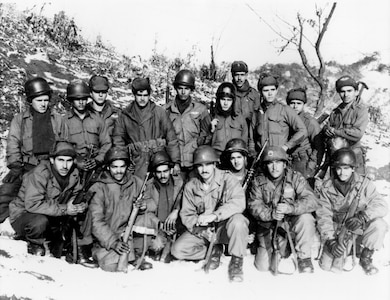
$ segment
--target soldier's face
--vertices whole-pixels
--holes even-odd
[[[342,87],[340,92],[339,93],[340,97],[344,104],[348,104],[353,102],[357,97],[358,95],[358,91],[353,88],[355,87],[349,86],[346,86]]]
[[[72,157],[68,156],[58,156],[54,158],[50,158],[50,161],[54,168],[59,174],[59,175],[64,177],[67,176],[71,169],[74,163],[74,159]]]
[[[304,102],[299,100],[291,100],[289,106],[294,109],[297,113],[298,114],[302,112],[304,107]]]
[[[108,95],[108,91],[92,91],[91,93],[91,97],[94,103],[100,106],[103,106],[105,102]]]
[[[182,101],[186,101],[189,97],[192,91],[190,87],[182,85],[178,85],[176,89],[177,94],[179,99]]]
[[[137,91],[135,95],[135,99],[137,103],[140,107],[144,107],[148,104],[150,97],[149,92],[147,90],[143,90],[141,91]]]
[[[73,108],[77,111],[81,113],[84,113],[86,109],[87,101],[89,99],[85,98],[81,98],[83,99],[79,99],[73,100]]]
[[[263,87],[261,92],[266,102],[272,103],[275,99],[276,98],[277,90],[276,86],[266,86],[264,87]]]
[[[165,184],[169,181],[169,177],[171,172],[171,170],[168,165],[161,165],[157,167],[154,173],[154,174],[156,178],[161,184]]]
[[[246,80],[247,80],[248,74],[244,72],[235,72],[233,75],[232,73],[234,81],[237,87],[242,87]]]
[[[266,164],[268,172],[273,179],[277,179],[278,178],[284,173],[284,169],[286,168],[286,162],[285,162],[281,160],[274,160],[276,161],[269,162]]]
[[[216,167],[214,162],[209,162],[211,163],[206,163],[200,164],[196,166],[198,172],[201,178],[206,182],[210,180],[213,176],[215,171],[215,167]]]
[[[335,168],[336,173],[340,181],[344,182],[348,181],[351,177],[354,171],[354,169],[350,166],[340,166]]]
[[[114,160],[109,166],[109,170],[110,174],[116,181],[121,182],[124,177],[128,166],[124,160]]]
[[[31,105],[35,111],[36,111],[39,113],[44,113],[47,111],[49,104],[49,100],[50,100],[48,95],[42,95],[37,97],[36,97],[32,100]]]
[[[242,153],[238,152],[232,152],[230,156],[230,162],[235,171],[240,171],[245,168],[246,164],[246,158]]]

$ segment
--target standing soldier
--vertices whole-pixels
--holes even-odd
[[[76,164],[79,169],[84,172],[88,172],[95,169],[103,164],[105,154],[111,147],[111,140],[104,122],[98,115],[90,113],[86,108],[87,102],[90,95],[90,89],[86,83],[80,80],[76,80],[67,85],[67,98],[72,104],[72,108],[67,114],[65,118],[69,129],[70,142],[76,144],[76,150],[78,155],[76,160]]]
[[[157,218],[159,223],[157,236],[152,243],[151,248],[154,253],[154,258],[157,260],[164,259],[165,262],[170,262],[170,256],[162,257],[162,252],[165,247],[170,250],[170,246],[175,234],[178,232],[178,218],[183,192],[183,181],[181,176],[172,176],[172,170],[173,164],[168,154],[164,151],[157,151],[151,158],[150,167],[153,173],[153,178],[148,181],[145,193],[145,200],[147,207],[147,211],[154,214]],[[169,251],[163,251],[169,253],[169,252]]]
[[[324,247],[320,261],[320,267],[326,271],[340,272],[343,268],[343,266],[338,267],[332,266],[334,259],[341,258],[347,256],[350,248],[347,240],[340,240],[338,236],[339,232],[344,228],[353,236],[357,236],[355,246],[359,245],[362,249],[360,255],[360,264],[367,275],[377,274],[378,270],[372,263],[372,256],[375,250],[379,250],[383,245],[384,238],[388,228],[388,226],[384,220],[388,210],[388,206],[386,202],[377,191],[375,185],[368,179],[358,174],[355,170],[357,164],[355,152],[349,148],[341,148],[332,155],[332,166],[333,170],[331,177],[324,182],[318,190],[320,202],[320,208],[316,211],[318,227]],[[352,216],[346,217],[354,203],[357,207]]]
[[[136,236],[133,240],[133,244],[124,242],[122,238],[130,216],[133,209],[136,205],[143,212],[146,208],[145,202],[142,198],[140,202],[135,201],[141,191],[142,185],[142,180],[131,174],[129,169],[130,161],[128,150],[124,147],[113,147],[107,152],[105,162],[107,169],[100,176],[95,184],[91,188],[91,192],[95,194],[91,201],[90,208],[92,219],[92,231],[93,235],[96,239],[92,251],[93,256],[103,270],[113,272],[117,271],[119,259],[122,254],[131,252],[136,255],[129,255],[128,259],[132,264],[136,264],[141,259],[142,245],[142,238]],[[141,270],[151,269],[153,265],[143,260],[139,264]]]
[[[188,70],[181,70],[176,74],[173,84],[177,94],[174,101],[171,101],[166,107],[169,117],[172,122],[179,143],[181,159],[181,173],[184,179],[186,180],[193,169],[193,153],[200,143],[201,120],[208,116],[208,112],[206,106],[200,103],[190,96],[195,88],[195,78],[192,72]]]
[[[268,146],[264,152],[262,160],[263,168],[264,172],[255,177],[251,187],[248,199],[248,207],[250,212],[259,223],[258,232],[259,247],[255,256],[255,267],[260,271],[268,271],[277,272],[271,264],[272,247],[273,241],[271,237],[276,233],[272,231],[278,230],[276,225],[281,222],[280,228],[287,232],[291,225],[291,231],[295,236],[295,245],[290,245],[297,253],[299,273],[312,273],[314,270],[311,260],[311,248],[314,240],[315,230],[315,220],[312,214],[318,207],[318,199],[302,175],[287,167],[287,155],[283,148],[276,146]]]
[[[107,77],[98,75],[94,75],[89,79],[90,96],[93,101],[87,104],[87,109],[91,112],[93,112],[100,116],[105,122],[108,131],[108,135],[111,137],[117,119],[119,115],[120,110],[114,106],[111,101],[107,100],[108,93],[109,87],[109,82]]]
[[[55,140],[62,139],[67,139],[68,135],[66,126],[61,116],[49,108],[52,91],[46,80],[40,77],[36,77],[26,81],[24,87],[27,100],[29,107],[24,111],[16,115],[12,120],[10,126],[7,142],[6,154],[7,166],[10,170],[3,180],[3,183],[0,188],[0,223],[4,221],[9,215],[8,205],[17,194],[22,183],[22,178],[23,174],[35,167],[42,161],[48,161],[50,152]]]
[[[198,147],[194,153],[194,164],[198,172],[198,176],[191,179],[185,186],[183,196],[182,208],[180,212],[181,219],[187,230],[177,239],[172,248],[172,255],[178,259],[189,260],[200,260],[205,258],[207,247],[207,241],[210,241],[212,224],[217,223],[218,233],[216,244],[212,250],[210,269],[215,269],[219,267],[220,263],[220,258],[223,252],[223,242],[221,237],[227,235],[228,243],[228,252],[232,256],[228,269],[229,279],[232,281],[243,281],[243,258],[246,253],[247,240],[248,236],[248,221],[242,214],[245,208],[245,194],[240,184],[230,172],[217,169],[218,156],[212,147],[206,145]]]
[[[343,141],[342,145],[345,147],[350,147],[355,152],[357,161],[356,172],[363,174],[365,173],[364,150],[360,142],[367,127],[369,119],[367,108],[361,104],[356,102],[358,95],[358,84],[354,79],[349,76],[343,76],[336,81],[336,90],[340,97],[342,102],[330,115],[328,123],[323,129],[325,134],[330,140],[330,144],[334,146],[337,139],[342,139]]]
[[[35,255],[50,255],[45,251],[50,249],[51,254],[55,257],[60,258],[62,253],[63,242],[63,227],[71,215],[75,216],[84,212],[87,206],[85,203],[73,204],[73,202],[81,188],[79,181],[79,172],[74,166],[74,161],[76,153],[72,145],[68,142],[60,141],[55,144],[50,155],[50,161],[43,161],[33,170],[26,175],[21,188],[17,196],[10,204],[10,222],[15,231],[20,237],[28,242],[28,252]],[[86,266],[93,267],[93,264]]]
[[[288,106],[280,103],[276,101],[278,82],[274,76],[264,75],[259,78],[258,85],[258,89],[261,94],[262,98],[261,106],[259,111],[255,117],[253,126],[254,130],[254,140],[257,146],[261,148],[267,139],[270,146],[280,146],[287,152],[301,143],[307,135],[307,130],[302,120],[298,116],[294,110]]]
[[[231,66],[231,71],[233,79],[233,83],[236,89],[236,97],[235,110],[237,114],[242,114],[247,122],[248,126],[251,122],[253,116],[253,112],[258,111],[260,104],[260,95],[258,91],[249,85],[248,79],[248,67],[246,63],[242,61],[234,61]]]
[[[180,174],[180,150],[178,141],[171,121],[166,111],[161,107],[150,101],[151,86],[148,78],[135,78],[132,83],[132,91],[135,96],[135,101],[129,104],[122,112],[115,125],[113,136],[113,142],[115,146],[128,146],[135,165],[135,175],[143,178],[147,172],[151,154],[155,152],[166,149],[166,150],[174,164],[174,174]]]
[[[305,125],[308,133],[308,138],[305,138],[302,143],[301,143],[291,150],[292,164],[292,168],[297,171],[301,172],[304,176],[306,178],[312,177],[320,164],[325,151],[325,146],[321,132],[321,128],[317,120],[308,113],[304,111],[304,107],[307,100],[306,91],[302,88],[291,89],[288,93],[286,101],[289,106],[294,109]]]

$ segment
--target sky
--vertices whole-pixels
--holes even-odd
[[[104,42],[113,46],[121,53],[131,56],[139,55],[144,59],[148,59],[154,50],[171,58],[178,57],[184,58],[192,52],[195,64],[210,63],[210,46],[214,47],[215,62],[219,64],[224,61],[244,60],[252,70],[265,63],[282,63],[301,62],[296,48],[291,47],[281,54],[277,53],[282,43],[279,36],[268,25],[285,35],[289,35],[289,29],[286,23],[297,24],[296,17],[298,12],[307,19],[315,18],[315,4],[324,9],[324,16],[329,13],[332,3],[324,0],[311,1],[297,0],[293,1],[267,0],[126,0],[105,0],[83,1],[79,0],[37,1],[5,1],[16,3],[18,8],[22,10],[28,8],[38,14],[44,3],[43,14],[52,18],[56,12],[63,10],[73,18],[87,39],[95,41],[97,35],[101,35]],[[390,63],[390,0],[343,0],[337,2],[337,6],[323,40],[321,50],[325,61],[335,60],[342,63],[351,63],[375,51],[381,52],[383,62]],[[309,61],[315,64],[316,60],[313,47],[307,47]],[[310,38],[310,28],[306,32]]]

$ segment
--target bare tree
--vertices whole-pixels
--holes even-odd
[[[324,108],[325,98],[328,84],[326,78],[324,77],[325,71],[325,65],[321,50],[321,43],[328,27],[336,7],[336,2],[334,2],[328,14],[325,16],[324,9],[316,6],[315,12],[316,14],[316,19],[305,19],[298,11],[297,16],[297,25],[291,24],[283,19],[279,18],[288,28],[289,33],[287,34],[278,30],[273,26],[267,22],[249,5],[247,5],[258,17],[262,21],[276,34],[284,41],[279,51],[281,53],[285,51],[290,45],[294,45],[299,53],[303,66],[319,88],[316,109],[316,115],[320,114]],[[316,66],[310,64],[307,58],[306,52],[308,51],[307,46],[314,48],[318,62]],[[308,26],[314,30],[316,34],[315,43],[304,34],[306,27]],[[307,42],[304,45],[304,40]]]

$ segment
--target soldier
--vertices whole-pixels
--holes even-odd
[[[225,149],[221,157],[221,165],[225,167],[234,174],[241,185],[243,185],[247,174],[247,160],[249,153],[248,148],[247,150],[247,145],[243,139],[239,138],[233,138],[227,142]]]
[[[206,145],[197,148],[194,154],[194,164],[198,172],[198,176],[190,180],[185,186],[183,196],[182,208],[180,212],[180,216],[183,223],[187,230],[179,237],[173,245],[171,251],[172,255],[178,259],[193,260],[200,260],[205,258],[207,247],[207,241],[210,240],[212,224],[217,223],[219,235],[216,244],[212,250],[210,269],[215,269],[219,267],[224,242],[222,237],[227,235],[228,243],[228,252],[232,256],[228,269],[229,279],[232,281],[243,281],[243,258],[246,252],[248,232],[248,221],[242,214],[245,208],[245,194],[240,184],[230,172],[217,169],[218,156],[213,148]]]
[[[200,143],[200,124],[201,120],[208,116],[208,112],[206,106],[200,103],[190,96],[195,88],[195,78],[192,72],[188,70],[181,70],[176,74],[173,84],[177,94],[174,101],[169,102],[166,108],[170,119],[172,122],[179,143],[181,159],[181,173],[185,181],[188,177],[188,176],[193,170],[193,153]]]
[[[40,161],[49,161],[49,153],[56,139],[67,139],[68,133],[66,126],[61,116],[49,108],[52,91],[46,80],[40,77],[36,77],[26,81],[24,87],[25,92],[28,104],[28,108],[14,117],[11,122],[7,141],[6,156],[7,166],[10,170],[3,180],[3,183],[0,188],[0,224],[9,216],[8,204],[17,194],[22,183],[22,175],[38,165]]]
[[[93,75],[89,80],[90,96],[93,101],[87,104],[87,109],[91,112],[93,112],[100,116],[105,122],[108,132],[108,134],[111,138],[115,124],[115,123],[119,115],[120,110],[113,105],[111,101],[107,99],[109,88],[110,88],[108,78],[104,76],[97,75]]]
[[[67,98],[72,104],[72,108],[67,114],[65,118],[69,129],[69,133],[70,141],[76,145],[76,150],[78,155],[76,159],[76,166],[83,172],[89,172],[96,169],[103,164],[105,154],[111,147],[111,140],[107,128],[103,119],[96,114],[91,113],[86,109],[87,101],[90,95],[90,89],[86,83],[80,80],[75,80],[68,84],[67,89]]]
[[[74,167],[74,161],[76,153],[71,143],[59,141],[53,147],[50,157],[50,161],[43,161],[35,168],[26,175],[20,190],[17,196],[10,204],[10,222],[15,231],[20,238],[28,242],[28,252],[37,255],[49,255],[48,249],[54,257],[60,258],[62,253],[62,248],[65,241],[63,239],[63,231],[64,227],[69,221],[69,216],[75,216],[84,212],[87,207],[87,203],[73,204],[73,202],[81,188],[78,169]],[[88,263],[88,257],[80,264]],[[94,267],[94,263],[85,264],[90,267]]]
[[[323,129],[325,134],[329,139],[330,149],[329,153],[333,152],[339,148],[341,148],[336,146],[336,140],[342,140],[341,146],[350,147],[356,153],[357,164],[355,170],[361,174],[365,174],[364,150],[360,142],[360,141],[363,136],[369,121],[367,108],[361,104],[355,102],[358,96],[358,84],[354,79],[349,76],[341,76],[336,82],[336,90],[340,97],[342,102],[330,115],[328,123]]]
[[[92,231],[93,235],[96,239],[92,251],[93,257],[98,261],[99,267],[106,271],[115,272],[117,269],[119,259],[122,254],[131,252],[134,255],[129,255],[129,262],[136,264],[141,259],[142,245],[142,238],[136,236],[133,240],[133,246],[130,242],[126,244],[122,239],[130,214],[136,205],[141,211],[145,211],[146,205],[144,200],[139,201],[135,201],[141,190],[142,180],[130,173],[129,166],[131,162],[127,148],[123,147],[113,147],[107,152],[105,162],[107,168],[100,176],[95,184],[91,187],[91,192],[95,194],[91,201],[90,208],[92,219]],[[151,269],[153,265],[143,260],[139,264],[141,270]]]
[[[317,217],[318,227],[324,247],[320,261],[320,267],[325,270],[329,271],[340,272],[341,270],[332,266],[333,259],[348,256],[347,250],[349,247],[345,241],[340,241],[337,235],[343,226],[354,235],[357,235],[356,244],[362,248],[360,255],[360,264],[367,275],[377,274],[378,270],[372,263],[372,256],[374,252],[382,247],[384,239],[388,226],[384,220],[388,210],[388,206],[386,202],[377,191],[375,186],[368,178],[364,178],[355,171],[357,164],[355,152],[349,148],[341,148],[332,155],[332,166],[333,170],[331,177],[324,182],[318,190],[319,195],[320,207],[316,213]],[[343,225],[343,221],[354,201],[358,201],[356,212],[352,217],[346,219]]]
[[[231,71],[233,79],[233,83],[236,89],[236,95],[235,110],[237,114],[242,114],[247,122],[248,126],[251,122],[253,116],[253,112],[258,111],[260,104],[260,95],[258,91],[252,87],[250,85],[247,79],[248,77],[248,67],[246,63],[242,61],[234,61],[231,66]]]
[[[115,126],[113,136],[113,143],[117,146],[128,146],[130,150],[130,154],[135,164],[135,175],[143,178],[147,172],[151,154],[165,148],[174,164],[174,173],[179,175],[181,162],[179,144],[171,121],[168,116],[167,112],[161,107],[150,101],[151,88],[150,83],[148,78],[135,78],[132,83],[132,91],[135,96],[135,101],[129,104],[122,112]]]
[[[258,85],[258,89],[263,99],[261,103],[260,110],[254,118],[253,124],[254,132],[254,140],[257,146],[261,148],[267,139],[270,146],[280,146],[286,151],[292,149],[301,143],[307,135],[307,130],[302,120],[298,116],[294,110],[288,106],[280,103],[276,99],[278,85],[278,81],[274,76],[268,75],[263,75],[259,77]]]
[[[311,247],[314,241],[315,229],[315,220],[312,214],[318,207],[318,199],[302,175],[287,167],[287,155],[282,147],[274,146],[268,146],[264,152],[262,159],[263,168],[264,172],[255,177],[250,190],[248,200],[248,207],[250,212],[259,223],[258,232],[259,247],[255,256],[254,266],[260,271],[267,271],[278,272],[271,265],[272,248],[271,248],[273,232],[276,228],[275,224],[283,222],[280,226],[286,233],[291,225],[291,231],[295,236],[295,245],[289,245],[296,250],[298,259],[298,269],[300,273],[312,273],[314,270],[311,260]]]
[[[151,248],[154,253],[154,259],[157,260],[163,259],[165,263],[169,263],[171,259],[170,254],[162,258],[164,248],[164,252],[169,254],[170,246],[175,234],[178,233],[179,218],[178,218],[183,192],[183,181],[181,176],[172,176],[172,170],[173,164],[168,154],[164,151],[157,151],[151,158],[150,167],[153,173],[153,178],[148,181],[145,193],[145,200],[147,207],[147,211],[157,216],[158,225],[156,226],[158,230],[157,237],[152,240]]]
[[[224,150],[227,142],[233,138],[242,138],[247,145],[254,148],[254,145],[248,137],[248,127],[243,115],[235,113],[235,88],[233,84],[229,82],[223,82],[218,88],[216,94],[215,112],[209,117],[203,119],[201,123],[202,129],[201,135],[203,139],[203,144],[210,144],[216,151],[219,156]]]
[[[306,178],[312,177],[317,169],[317,167],[321,165],[323,155],[325,151],[324,146],[323,137],[321,134],[321,128],[317,120],[308,113],[304,111],[304,106],[307,101],[306,90],[302,88],[298,88],[292,89],[287,93],[287,104],[294,109],[305,125],[309,136],[303,140],[300,144],[290,151],[292,159],[292,168],[297,171],[301,172],[304,176]]]

